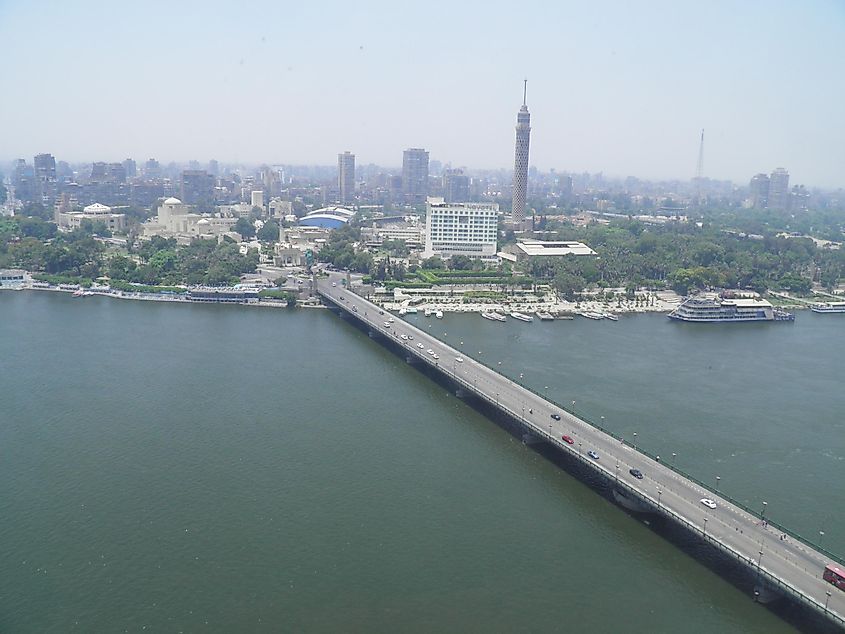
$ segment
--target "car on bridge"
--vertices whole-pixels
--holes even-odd
[[[552,415],[551,413],[551,418],[555,420],[560,421],[561,419],[560,415],[555,413],[553,413]]]
[[[640,470],[635,468],[631,468],[630,470],[629,468],[629,473],[634,477],[638,479],[643,479],[643,474]]]
[[[599,456],[595,451],[591,450],[587,452],[589,457],[595,460],[599,460]]]
[[[711,499],[707,498],[702,498],[700,501],[701,504],[711,509],[716,509],[717,507],[716,503]]]
[[[422,343],[418,343],[417,346],[420,350],[424,349],[424,345]]]
[[[568,444],[573,445],[574,443],[574,439],[568,435],[564,435],[560,438],[562,438],[562,440]]]

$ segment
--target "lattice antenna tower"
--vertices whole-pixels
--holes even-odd
[[[704,128],[701,131],[699,152],[695,178],[697,189],[697,197],[700,202],[701,199],[701,192],[703,175],[704,165]]]

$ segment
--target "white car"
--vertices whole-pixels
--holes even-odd
[[[433,350],[433,349],[428,348],[426,351],[429,355],[433,355],[435,354]]]
[[[389,323],[394,323],[394,318],[390,317],[388,320]]]
[[[422,343],[418,343],[417,346],[420,350],[424,349],[424,345]]]
[[[707,507],[711,509],[716,509],[717,505],[716,504],[712,499],[706,498],[701,498],[700,503]]]
[[[457,357],[456,356],[455,361],[459,363],[463,363],[464,359],[461,357]]]
[[[405,334],[403,334],[399,337],[404,340],[408,340],[408,336]]]
[[[439,359],[439,355],[435,353],[434,355],[433,353],[433,357],[436,361],[437,360]]]
[[[338,285],[334,282],[331,283],[332,287],[336,287]]]
[[[390,322],[386,321],[385,320],[384,325],[383,323],[384,327],[389,328],[390,326]]]

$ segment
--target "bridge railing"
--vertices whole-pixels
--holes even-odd
[[[626,440],[587,417],[582,413],[578,413],[572,408],[562,405],[551,398],[526,385],[519,383],[517,384],[566,412],[636,451],[668,468],[683,477],[703,488],[726,500],[781,532],[795,539],[840,564],[845,565],[845,558],[825,548],[774,520],[765,518],[763,514],[751,508],[741,501],[715,489],[710,485],[670,463],[666,462],[658,456]],[[498,372],[496,369],[484,364],[489,369]],[[512,381],[511,377],[505,377]]]
[[[551,398],[526,385],[517,382],[509,377],[504,377],[510,380],[539,397],[553,404],[560,409],[577,418],[645,456],[659,463],[692,482],[722,498],[751,515],[765,522],[770,526],[842,565],[845,565],[845,560],[842,556],[827,549],[772,519],[766,519],[763,514],[751,508],[741,501],[715,489],[711,486],[679,468],[675,465],[664,461],[658,456],[628,441],[602,426],[581,413],[576,413],[575,409],[562,405]],[[498,370],[477,359],[474,360],[491,370],[501,374]]]

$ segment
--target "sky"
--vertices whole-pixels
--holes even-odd
[[[471,168],[513,168],[516,114],[522,101],[522,79],[528,78],[528,104],[532,117],[530,164],[540,169],[659,179],[687,179],[695,176],[701,128],[705,130],[704,176],[746,184],[755,173],[786,167],[794,185],[845,187],[845,0],[768,1],[519,1],[333,2],[321,0],[232,2],[161,0],[126,2],[0,0],[0,161],[47,152],[69,162],[158,158],[161,162],[216,159],[222,162],[333,165],[339,152],[353,151],[358,165],[400,166],[403,149],[424,146],[435,160]]]

